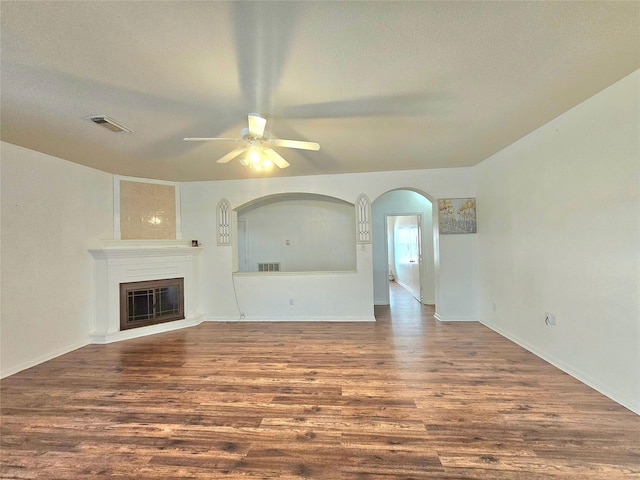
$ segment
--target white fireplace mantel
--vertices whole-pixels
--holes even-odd
[[[202,316],[198,311],[198,265],[197,258],[203,247],[192,247],[190,241],[116,241],[101,241],[102,247],[88,250],[94,259],[95,316],[90,343],[108,343],[196,325],[202,321]],[[158,280],[184,277],[184,304],[185,319],[161,324],[120,331],[120,284],[139,281]]]
[[[154,248],[126,248],[104,249],[94,249],[88,250],[95,259],[112,259],[133,258],[160,257],[183,256],[187,255],[191,256],[199,254],[203,247],[158,247]]]

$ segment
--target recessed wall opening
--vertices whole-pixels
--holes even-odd
[[[356,271],[356,228],[354,204],[336,198],[315,194],[292,193],[275,195],[257,200],[237,209],[238,241],[238,271],[243,272],[306,272],[329,271]]]
[[[184,319],[184,278],[174,278],[161,280],[120,283],[120,329],[124,330]]]

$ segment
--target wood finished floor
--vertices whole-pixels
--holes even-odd
[[[421,305],[392,283],[392,307],[376,307],[377,323],[206,323],[184,330],[104,346],[91,345],[0,381],[2,424],[0,475],[4,479],[218,479],[476,479],[601,479],[640,478],[640,417],[477,323],[441,324],[433,319],[432,310]]]

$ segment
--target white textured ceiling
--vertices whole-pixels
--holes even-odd
[[[243,178],[259,175],[236,161],[221,166],[214,161],[238,145],[224,142],[186,143],[182,137],[237,137],[250,111],[267,115],[273,137],[320,142],[320,152],[278,149],[292,166],[260,175],[281,176],[468,166],[474,165],[640,67],[640,2],[362,2],[50,2],[1,1],[1,140],[113,173],[179,181]],[[94,114],[105,114],[133,129],[133,134],[113,133],[85,119]]]

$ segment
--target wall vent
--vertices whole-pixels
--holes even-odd
[[[279,272],[280,270],[280,262],[269,262],[267,263],[258,263],[258,271],[261,272]]]
[[[134,131],[129,128],[117,122],[109,117],[105,115],[99,115],[95,116],[88,117],[88,119],[99,125],[104,127],[108,129],[113,132],[122,132],[131,133]]]

